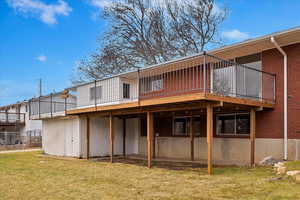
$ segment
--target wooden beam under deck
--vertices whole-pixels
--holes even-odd
[[[194,133],[193,122],[194,120],[192,115],[190,118],[190,151],[191,161],[194,161]]]
[[[126,118],[123,118],[123,157],[127,156],[126,155]]]
[[[250,116],[250,136],[251,150],[250,155],[251,165],[254,166],[255,164],[255,147],[256,131],[256,113],[255,109],[251,109]]]
[[[109,121],[109,128],[110,144],[110,162],[113,163],[114,147],[114,129],[113,120],[113,116],[114,115],[110,114]]]
[[[148,168],[151,168],[152,166],[153,149],[153,131],[154,133],[153,128],[153,113],[149,112],[147,112],[147,152],[148,164]]]
[[[88,115],[86,118],[86,124],[87,122],[86,127],[86,147],[87,159],[91,158],[90,157],[90,119]]]
[[[207,162],[208,174],[211,175],[212,173],[212,150],[213,132],[213,107],[210,105],[208,105],[207,108],[207,154],[208,152],[207,158]]]
[[[105,106],[101,106],[76,109],[67,111],[67,115],[78,114],[93,112],[110,112],[116,110],[128,109],[133,108],[138,108],[142,110],[148,107],[155,106],[165,106],[173,104],[180,103],[200,101],[205,101],[216,102],[217,104],[230,103],[240,105],[257,107],[272,108],[274,107],[274,104],[266,102],[261,101],[257,101],[249,99],[245,99],[233,97],[224,96],[208,93],[199,92],[201,93],[195,93],[168,97],[156,98],[146,99],[134,102]],[[144,111],[148,112],[149,110]]]
[[[142,108],[143,107],[131,108],[119,110],[107,111],[90,113],[89,115],[92,116],[109,116],[110,114],[111,113],[116,116],[126,115],[141,114],[145,114],[148,112],[168,112],[173,111],[202,109],[206,109],[207,102],[203,101],[196,101],[191,103],[175,104],[168,105],[154,106],[150,106]],[[211,103],[211,104],[216,106],[221,105],[217,102],[213,102],[215,103]]]
[[[216,101],[227,103],[229,103],[241,105],[252,106],[257,107],[274,108],[274,104],[272,103],[267,102],[263,101],[258,101],[249,99],[233,97],[223,96],[215,94],[210,93],[206,93],[205,95],[205,99],[207,100]]]

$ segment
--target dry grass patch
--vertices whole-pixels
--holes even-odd
[[[215,175],[207,177],[205,168],[181,168],[172,169],[156,167],[152,169],[148,169],[142,165],[138,165],[123,163],[116,163],[112,164],[105,162],[100,162],[81,160],[67,160],[41,156],[41,152],[25,152],[27,153],[4,154],[0,156],[0,199],[83,199],[181,199],[244,199],[300,199],[300,184],[295,184],[292,180],[286,179],[275,181],[269,181],[274,175],[271,168],[261,167],[254,168],[240,167],[224,167],[215,169]],[[300,166],[300,163],[292,165],[295,167]]]

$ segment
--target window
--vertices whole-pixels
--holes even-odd
[[[157,79],[159,80],[153,80],[151,83],[151,90],[154,91],[158,91],[163,89],[163,83],[162,79]]]
[[[141,86],[141,90],[143,93],[159,91],[163,89],[163,80],[161,75],[157,76],[147,77],[140,79]]]
[[[173,136],[189,136],[190,134],[191,118],[189,117],[177,117],[173,119]],[[193,117],[193,128],[194,136],[199,136],[201,131],[201,124],[200,117]]]
[[[237,113],[233,114],[229,114],[219,115],[217,117],[217,134],[220,135],[248,135],[250,132],[250,117],[248,113]]]
[[[194,117],[193,120],[193,128],[194,136],[200,136],[202,124],[201,123],[201,118],[199,117]]]
[[[90,100],[95,100],[95,98],[97,99],[101,99],[102,97],[102,86],[99,86],[95,87],[91,87],[90,90]]]
[[[187,118],[185,117],[177,117],[179,118],[174,118],[173,123],[173,135],[176,136],[186,136],[188,135],[187,124]]]
[[[236,133],[239,134],[249,134],[250,132],[250,116],[247,114],[236,114]]]
[[[130,98],[130,84],[126,83],[123,83],[123,98],[128,99]]]

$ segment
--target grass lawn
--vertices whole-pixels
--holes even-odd
[[[116,163],[112,164],[105,162],[98,162],[72,159],[68,160],[42,156],[41,152],[24,152],[26,153],[0,154],[0,199],[100,199],[200,199],[244,199],[300,199],[300,184],[296,184],[293,180],[286,178],[276,181],[270,181],[269,178],[276,177],[273,173],[271,168],[261,167],[254,168],[240,167],[229,167],[215,168],[213,176],[207,176],[205,168],[168,169],[156,167],[149,169],[143,166],[123,163]],[[293,162],[288,165],[293,169],[300,168],[300,162]]]

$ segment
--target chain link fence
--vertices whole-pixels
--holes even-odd
[[[36,129],[38,130],[31,130],[26,132],[26,135],[22,135],[22,137],[19,132],[0,132],[0,150],[9,149],[29,148],[30,147],[41,147],[42,143],[42,133],[40,129]]]

